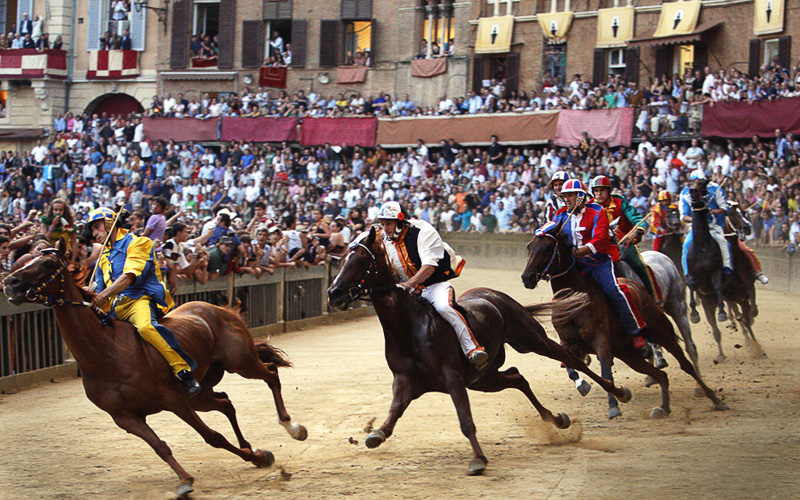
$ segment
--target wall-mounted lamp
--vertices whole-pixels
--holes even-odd
[[[162,23],[164,28],[164,33],[167,34],[168,20],[168,12],[170,0],[163,0],[164,7],[153,7],[149,5],[149,0],[134,0],[133,4],[136,12],[140,12],[144,9],[152,10],[156,12],[158,17],[158,21]]]

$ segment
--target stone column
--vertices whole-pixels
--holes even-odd
[[[429,58],[432,56],[432,38],[433,34],[434,14],[434,6],[429,3],[425,8],[428,15],[428,25],[427,42],[426,57]]]

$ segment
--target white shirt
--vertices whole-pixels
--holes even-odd
[[[32,156],[33,155],[36,162],[41,164],[49,150],[45,145],[35,146],[31,151]]]
[[[445,249],[441,237],[433,226],[427,222],[417,219],[409,219],[408,224],[420,230],[417,240],[417,250],[422,266],[428,265],[436,267],[439,260],[443,258]],[[411,277],[406,275],[403,265],[394,242],[384,232],[384,241],[389,259],[391,263],[398,275],[405,282]]]

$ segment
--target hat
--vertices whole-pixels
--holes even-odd
[[[219,238],[218,243],[219,244],[221,245],[226,244],[233,245],[234,241],[232,237],[230,236],[223,236]]]
[[[221,214],[225,214],[229,216],[231,220],[235,219],[239,215],[237,213],[233,211],[226,208],[222,208],[224,209],[220,209],[217,213],[217,215]]]

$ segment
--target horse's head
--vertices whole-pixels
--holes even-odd
[[[327,291],[328,295],[328,303],[332,307],[344,310],[352,301],[357,300],[370,293],[370,289],[377,284],[379,265],[386,259],[382,241],[374,225],[368,232],[363,233],[350,243],[348,252],[340,262],[339,273]]]
[[[3,292],[8,298],[9,302],[15,305],[19,305],[25,301],[36,302],[52,305],[52,301],[62,299],[65,275],[67,271],[67,261],[59,248],[49,248],[42,251],[41,255],[32,260],[27,264],[10,275],[3,280]]]
[[[701,211],[709,208],[701,192],[701,190],[696,187],[689,188],[689,191],[692,209],[695,211]]]
[[[748,219],[745,216],[740,205],[736,202],[728,201],[729,209],[727,219],[731,227],[738,233],[738,236],[743,242],[748,235],[752,232],[752,226]]]
[[[680,212],[677,208],[670,208],[667,210],[666,223],[667,227],[672,231],[680,231],[682,223],[681,219]]]
[[[548,280],[553,277],[557,277],[567,272],[574,262],[568,244],[561,235],[562,224],[548,223],[536,231],[533,238],[527,245],[528,253],[528,261],[521,277],[525,287],[531,289],[535,288],[541,279]]]

